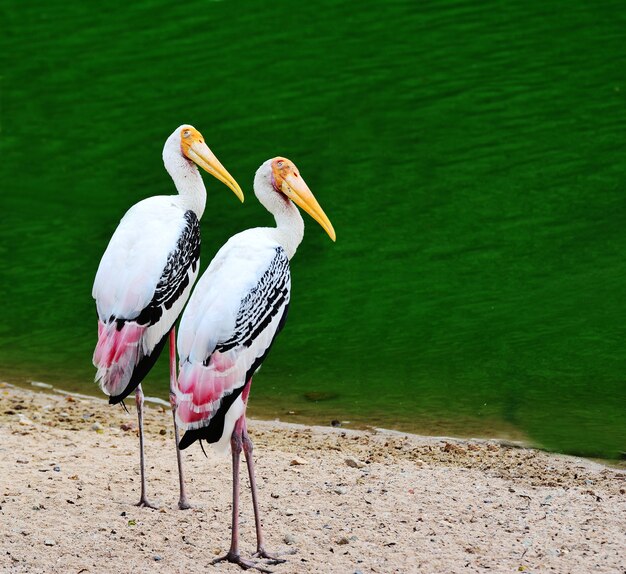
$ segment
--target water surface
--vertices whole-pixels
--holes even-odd
[[[292,264],[293,294],[288,324],[254,383],[250,409],[253,415],[327,423],[332,419],[437,434],[525,437],[549,449],[611,458],[626,450],[625,267],[626,85],[624,81],[626,13],[621,2],[385,2],[277,2],[255,9],[230,1],[209,3],[192,0],[178,6],[148,0],[95,9],[84,3],[6,2],[2,6],[0,144],[0,286],[3,305],[0,329],[0,376],[11,381],[37,380],[95,393],[91,356],[96,338],[96,315],[90,292],[100,256],[125,209],[142,198],[174,191],[160,159],[164,139],[183,121],[196,126],[248,195],[243,207],[220,182],[206,179],[210,199],[202,223],[204,268],[220,245],[237,230],[272,222],[250,193],[254,170],[267,158],[281,154],[295,161],[338,231],[336,245],[309,219],[306,236]],[[167,396],[167,364],[162,360],[144,386],[151,395]]]

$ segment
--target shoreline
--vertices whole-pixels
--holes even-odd
[[[286,558],[288,563],[270,567],[275,573],[344,572],[570,572],[575,571],[618,572],[626,561],[626,472],[588,460],[495,441],[411,435],[396,431],[356,430],[251,419],[248,425],[255,448],[260,503],[268,549]],[[230,459],[192,447],[183,453],[192,511],[178,511],[176,467],[170,409],[150,402],[146,409],[146,448],[148,496],[160,503],[160,510],[137,508],[139,485],[135,413],[109,408],[103,399],[5,385],[0,391],[0,534],[5,552],[0,557],[0,570],[8,572],[177,572],[206,570],[218,573],[240,572],[239,567],[228,564],[210,565],[211,560],[227,551],[229,543],[231,477]],[[254,526],[244,464],[242,468],[241,555],[248,558],[255,549]]]
[[[345,431],[356,431],[386,433],[391,435],[406,436],[421,440],[443,440],[489,442],[505,446],[533,449],[551,454],[571,456],[595,462],[608,467],[626,471],[626,458],[610,459],[572,454],[549,450],[525,437],[519,428],[499,436],[495,434],[491,435],[453,434],[438,434],[420,433],[349,421],[341,421],[335,426],[318,423],[314,419],[291,421],[276,417],[259,417],[252,415],[247,418],[259,423],[268,422],[282,424],[288,426],[294,424],[294,428],[303,427],[310,427],[321,431],[330,428],[339,428]],[[12,382],[0,381],[0,389],[5,385],[26,390],[55,393],[65,396],[72,396],[78,398],[100,400],[108,406],[107,400],[100,391],[93,394],[86,394],[57,387],[50,383],[29,380],[21,382]],[[156,396],[144,395],[144,401],[170,409],[169,402]]]
[[[275,416],[262,417],[252,413],[248,420],[275,422],[282,424],[324,429],[328,428],[339,428],[343,430],[370,431],[411,436],[417,438],[429,438],[459,440],[494,441],[500,444],[545,450],[539,445],[526,438],[520,429],[509,430],[500,436],[496,433],[491,435],[487,433],[478,435],[468,434],[431,434],[408,431],[401,428],[389,428],[366,423],[343,420],[335,427],[330,424],[330,419],[327,425],[317,421],[318,417],[301,419],[291,421]],[[0,390],[3,385],[26,390],[52,393],[84,399],[102,400],[104,404],[108,404],[107,400],[97,387],[94,387],[94,393],[90,394],[74,391],[70,391],[46,382],[29,380],[11,381],[0,381]],[[147,395],[144,388],[144,401],[170,409],[169,402],[159,397]],[[287,416],[291,416],[292,412],[286,412]],[[132,395],[129,404],[133,402]],[[248,410],[255,410],[253,406]],[[597,459],[604,463],[604,460]]]

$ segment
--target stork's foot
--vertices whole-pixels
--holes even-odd
[[[184,510],[191,509],[192,505],[190,504],[186,498],[180,498],[178,503],[178,507],[180,510]]]
[[[266,568],[251,561],[246,560],[242,558],[239,554],[235,554],[229,551],[225,556],[216,559],[211,562],[212,565],[225,561],[237,564],[244,570],[255,569],[261,572],[268,574],[272,574],[272,571]]]
[[[270,554],[261,546],[253,555],[254,558],[260,558],[268,560],[267,564],[274,565],[285,563],[287,560],[279,558],[277,556]]]
[[[159,506],[151,502],[144,496],[142,496],[139,501],[135,506],[141,507],[144,508],[149,508],[157,510],[159,509]]]

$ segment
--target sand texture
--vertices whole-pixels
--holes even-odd
[[[490,441],[443,439],[400,434],[302,426],[250,420],[249,429],[255,445],[260,501],[268,549],[288,559],[286,563],[269,568],[276,573],[330,573],[607,572],[626,573],[626,473],[585,460]],[[241,572],[238,566],[225,563],[210,565],[213,558],[226,552],[230,543],[231,460],[208,451],[207,459],[196,444],[183,454],[192,510],[177,510],[177,476],[170,411],[157,405],[147,406],[146,429],[149,497],[160,504],[159,510],[134,507],[139,497],[138,444],[133,400],[128,403],[130,414],[99,400],[5,386],[0,389],[0,573],[148,573]],[[245,558],[255,551],[255,533],[246,469],[242,463],[241,550]]]

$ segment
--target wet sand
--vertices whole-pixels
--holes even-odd
[[[287,563],[269,567],[275,573],[506,572],[626,572],[626,472],[578,458],[552,454],[495,441],[436,438],[377,431],[355,431],[252,420],[248,425],[255,447],[259,493],[268,549],[284,557]],[[196,444],[183,454],[192,509],[179,512],[173,432],[169,410],[156,404],[146,406],[146,455],[148,466],[148,496],[161,505],[159,510],[135,507],[139,496],[138,443],[133,401],[129,402],[130,415],[102,400],[5,386],[0,389],[0,571],[14,573],[239,572],[238,566],[222,563],[212,567],[211,560],[227,551],[230,539],[231,460],[207,450],[207,459]],[[242,463],[241,552],[247,558],[255,549],[254,523],[245,467]]]

